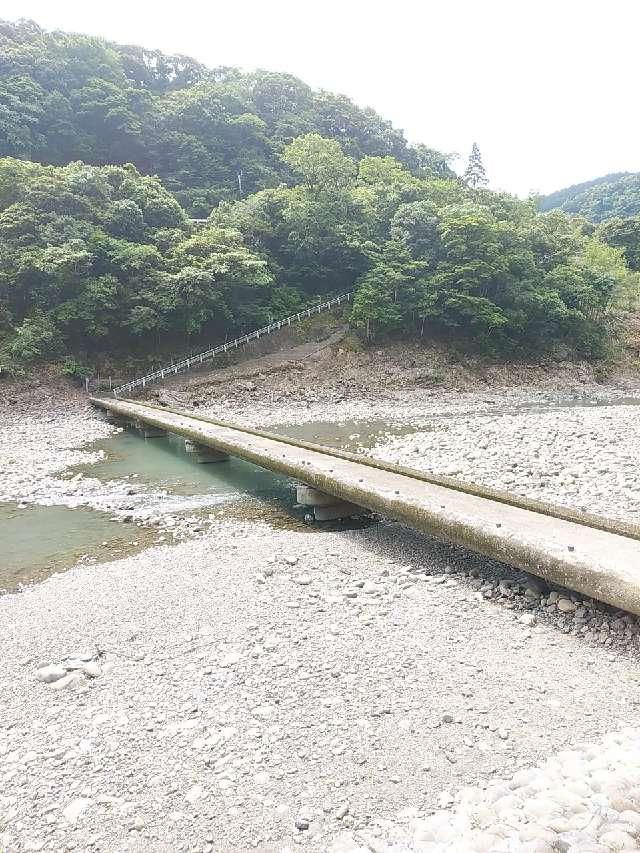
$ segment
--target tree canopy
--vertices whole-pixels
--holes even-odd
[[[171,56],[139,47],[119,45],[88,36],[44,31],[32,21],[0,22],[0,152],[4,155],[58,166],[79,160],[94,165],[133,163],[142,174],[157,174],[192,216],[205,217],[220,200],[239,198],[290,180],[291,172],[280,154],[295,137],[313,133],[338,141],[346,156],[357,160],[366,155],[393,156],[412,170],[438,171],[445,176],[453,176],[443,155],[421,146],[411,148],[400,131],[370,108],[359,108],[346,96],[314,90],[290,74],[259,71],[244,74],[233,68],[208,68],[186,56]]]
[[[298,138],[282,154],[299,177],[299,185],[263,191],[245,200],[220,206],[210,217],[214,225],[239,229],[252,249],[265,259],[274,277],[286,287],[319,294],[355,286],[356,294],[351,322],[369,337],[403,329],[419,332],[429,328],[462,336],[487,351],[506,353],[546,351],[562,345],[592,356],[603,351],[607,333],[607,319],[632,281],[621,248],[559,212],[539,215],[533,203],[470,186],[457,180],[417,177],[392,157],[365,157],[357,164],[342,153],[336,143],[313,135]]]
[[[361,109],[344,96],[314,91],[292,75],[208,68],[190,59],[72,34],[45,32],[32,22],[0,23],[0,358],[23,362],[67,357],[93,363],[103,354],[177,352],[252,329],[324,296],[355,289],[351,326],[369,341],[391,334],[439,334],[490,353],[511,355],[561,351],[596,356],[604,352],[617,314],[636,306],[640,261],[640,216],[611,216],[599,225],[555,209],[540,214],[535,202],[488,191],[480,154],[475,144],[466,174],[458,180],[444,155],[424,145],[409,146],[401,132],[370,109]],[[631,195],[636,176],[614,176]],[[606,181],[580,192],[606,192]],[[555,199],[565,207],[581,194]]]
[[[538,199],[539,209],[544,212],[557,208],[567,213],[583,216],[594,222],[601,222],[614,217],[630,217],[640,215],[640,173],[613,173],[590,181],[568,187]]]
[[[156,178],[141,176],[133,166],[91,166],[78,162],[65,167],[44,166],[8,158],[0,159],[0,322],[13,330],[9,349],[15,358],[25,361],[73,353],[89,356],[105,349],[117,351],[120,346],[144,351],[150,341],[166,335],[184,347],[191,337],[206,330],[210,334],[222,334],[229,328],[249,328],[266,317],[273,283],[265,261],[249,250],[236,230],[211,227],[194,233],[181,207]]]

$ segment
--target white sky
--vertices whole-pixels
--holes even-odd
[[[545,192],[613,171],[640,171],[640,112],[638,104],[640,0],[383,0],[183,0],[164,4],[147,0],[0,0],[0,18],[30,17],[47,29],[59,28],[190,55],[209,65],[236,65],[248,69],[259,67],[294,73],[311,85],[347,94],[361,105],[369,105],[404,130],[409,139],[467,156],[473,140],[478,142],[493,187],[525,195],[531,190]]]

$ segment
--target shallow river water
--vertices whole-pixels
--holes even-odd
[[[186,497],[202,496],[207,498],[207,511],[221,518],[242,515],[256,517],[275,526],[293,526],[301,521],[303,512],[295,508],[295,494],[287,478],[234,458],[220,464],[199,464],[193,456],[184,452],[184,439],[174,435],[146,440],[133,430],[126,430],[116,435],[85,446],[85,450],[103,452],[103,458],[96,463],[74,467],[61,472],[62,476],[81,474],[106,482],[128,480],[138,488],[164,489],[170,495]],[[98,562],[132,553],[158,541],[158,531],[131,524],[114,522],[109,514],[86,507],[43,506],[0,504],[0,592],[15,589],[21,584],[40,580],[55,572],[81,562]],[[412,432],[412,428],[383,421],[352,421],[332,423],[322,422],[272,428],[273,432],[330,446],[348,449],[373,445],[386,434],[398,435]]]

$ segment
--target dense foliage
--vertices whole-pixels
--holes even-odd
[[[623,253],[629,269],[638,272],[640,271],[640,216],[626,218],[614,217],[605,221],[598,227],[597,232],[600,239],[607,244],[621,249]]]
[[[283,155],[300,180],[299,185],[263,191],[243,201],[220,206],[210,218],[216,225],[241,231],[250,247],[267,260],[273,277],[288,288],[304,288],[313,293],[357,287],[352,323],[370,337],[385,331],[437,329],[454,331],[489,351],[506,353],[542,351],[563,343],[591,356],[602,351],[607,331],[607,314],[625,299],[633,284],[620,247],[606,245],[579,223],[557,212],[540,216],[533,203],[466,186],[460,181],[418,178],[392,157],[364,157],[358,164],[345,155],[334,141],[310,135],[295,140]]]
[[[361,109],[345,96],[315,91],[292,75],[264,72],[244,74],[233,68],[209,69],[189,57],[167,55],[139,47],[118,45],[82,35],[43,31],[33,22],[0,22],[0,154],[60,166],[79,160],[96,165],[133,163],[142,174],[157,174],[191,215],[205,218],[219,200],[237,198],[290,180],[291,173],[279,155],[292,138],[314,131],[339,141],[345,152],[357,159],[365,155],[392,155],[416,172],[425,167],[443,175],[453,176],[443,155],[422,146],[409,148],[402,133],[370,109]]]
[[[581,215],[594,222],[601,222],[613,217],[628,217],[640,215],[640,173],[614,173],[563,189],[541,198],[538,201],[539,209],[544,212],[558,208],[569,214]]]
[[[21,362],[72,353],[85,355],[126,346],[141,351],[166,336],[184,348],[192,337],[204,330],[215,337],[231,327],[251,326],[267,317],[269,301],[276,295],[265,262],[246,248],[236,230],[209,228],[194,233],[179,204],[156,179],[142,176],[131,166],[92,167],[78,162],[65,167],[44,166],[7,158],[0,161],[0,324],[13,331],[9,346],[11,354]]]
[[[603,353],[617,311],[635,306],[640,262],[640,218],[611,218],[599,226],[558,211],[539,214],[535,203],[488,191],[479,151],[475,145],[465,179],[457,180],[444,156],[425,146],[408,146],[402,134],[372,111],[360,109],[345,97],[314,91],[289,75],[206,68],[194,61],[81,36],[43,32],[33,23],[0,24],[0,356],[15,363],[67,357],[93,363],[104,353],[147,355],[183,351],[263,324],[322,296],[356,288],[350,323],[369,341],[389,333],[448,335],[488,353],[523,354],[570,350],[593,356]],[[208,212],[204,227],[188,217]]]

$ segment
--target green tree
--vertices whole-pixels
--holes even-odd
[[[473,189],[485,187],[488,183],[485,169],[482,160],[479,148],[474,141],[467,166],[463,175],[462,180]]]
[[[599,227],[597,232],[599,239],[608,245],[622,249],[627,264],[632,271],[640,271],[640,215],[626,218],[613,217],[603,222]]]
[[[610,174],[579,184],[568,187],[536,200],[540,210],[547,211],[558,208],[565,213],[579,215],[597,223],[616,217],[626,218],[640,215],[640,173],[622,173]]]
[[[394,331],[414,320],[420,303],[421,278],[427,270],[427,264],[413,258],[407,246],[402,240],[392,239],[371,253],[372,266],[358,281],[351,319],[352,324],[357,328],[364,328],[367,339],[371,339],[380,331]]]
[[[325,138],[315,132],[298,138],[285,148],[282,154],[282,159],[303,182],[309,190],[331,190],[345,187],[354,179],[356,172],[356,163],[345,155],[337,141]]]
[[[61,166],[77,160],[99,165],[133,163],[143,173],[157,174],[190,214],[204,219],[221,200],[237,199],[290,180],[291,172],[280,156],[284,147],[298,137],[313,133],[339,142],[346,156],[358,160],[367,155],[392,156],[417,172],[419,156],[407,144],[402,133],[370,109],[362,109],[344,96],[315,91],[292,75],[261,71],[245,74],[234,68],[207,68],[189,57],[167,55],[136,46],[124,46],[87,36],[45,32],[32,21],[0,22],[0,153]]]
[[[245,246],[238,232],[207,229],[194,234],[181,208],[156,179],[142,176],[132,167],[97,167],[76,163],[60,168],[6,159],[0,161],[0,310],[10,325],[5,331],[14,358],[28,360],[57,355],[84,355],[122,348],[144,351],[149,344],[144,335],[165,333],[168,341],[183,342],[200,333],[219,334],[231,329],[239,329],[268,313],[271,278],[265,261]]]

